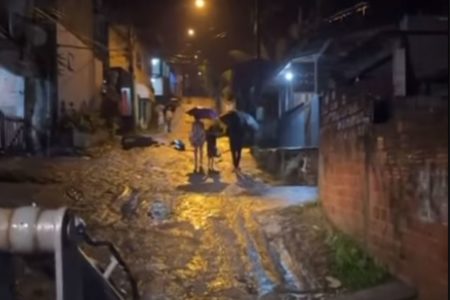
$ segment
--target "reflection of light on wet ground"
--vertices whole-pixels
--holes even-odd
[[[209,218],[220,215],[222,207],[220,206],[221,202],[220,199],[215,198],[211,197],[206,197],[201,195],[195,194],[191,194],[186,196],[181,199],[180,204],[176,208],[175,212],[177,220],[182,221],[186,221],[192,224],[196,230],[202,229],[206,227],[208,222]]]
[[[230,282],[225,281],[223,277],[221,276],[217,276],[213,281],[208,284],[208,289],[213,292],[223,290],[229,287],[230,287]]]
[[[277,186],[275,187],[268,187],[261,195],[262,197],[270,199],[278,200],[282,201],[284,205],[296,205],[309,203],[316,202],[318,197],[318,191],[317,187],[301,186]]]
[[[180,138],[186,143],[187,152],[180,152],[168,147],[137,149],[129,151],[114,151],[102,158],[85,162],[74,161],[72,168],[81,169],[75,172],[65,171],[63,176],[70,177],[71,185],[79,185],[90,202],[79,204],[78,210],[91,226],[97,229],[98,236],[113,241],[123,253],[138,281],[152,292],[152,296],[162,295],[160,299],[185,299],[189,300],[212,299],[252,299],[273,291],[274,286],[285,283],[295,287],[297,270],[290,274],[291,264],[274,265],[265,241],[261,236],[260,225],[254,222],[253,217],[269,209],[313,199],[314,191],[307,188],[300,194],[297,188],[271,187],[267,182],[274,183],[258,170],[255,162],[247,149],[243,152],[242,170],[246,174],[240,185],[232,168],[227,138],[218,140],[222,156],[215,168],[221,172],[211,179],[189,174],[193,168],[193,153],[187,139],[191,123],[180,122],[180,126],[165,142]],[[124,222],[120,220],[120,207],[123,201],[114,201],[124,184],[141,190],[143,203],[138,210],[138,216]],[[165,224],[154,225],[147,215],[149,207],[155,200],[160,200],[170,206],[171,216]],[[54,192],[55,187],[49,186],[48,194],[41,191],[39,197],[47,199],[60,198],[61,191]],[[284,269],[284,274],[280,274],[278,269]],[[30,199],[27,194],[23,199]],[[38,193],[33,189],[33,195]]]
[[[178,270],[177,272],[180,277],[184,279],[196,279],[200,278],[202,274],[206,272],[208,268],[208,263],[202,255],[198,254],[192,258],[182,270]]]
[[[216,253],[215,261],[213,262],[214,268],[217,270],[212,280],[208,284],[210,291],[218,291],[234,287],[234,275],[236,274],[233,269],[233,264],[228,258],[227,249],[225,248],[235,246],[231,240],[228,241],[228,243],[220,242],[219,239],[217,244],[216,242],[214,247],[212,244],[210,248],[215,247],[214,249],[210,249]]]
[[[248,243],[247,248],[248,246],[248,254],[250,258],[252,265],[252,276],[256,279],[258,286],[258,294],[261,296],[272,292],[275,285],[273,281],[269,276],[263,266],[262,259],[257,251],[253,241],[247,236]]]

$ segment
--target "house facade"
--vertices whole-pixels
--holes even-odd
[[[418,299],[448,299],[448,52],[448,17],[407,15],[397,22],[352,29],[351,24],[342,24],[347,30],[325,32],[312,38],[296,53],[288,58],[265,87],[259,118],[267,130],[266,136],[273,137],[265,146],[270,149],[261,154],[261,161],[275,161],[268,167],[278,171],[283,159],[281,154],[284,146],[304,145],[313,140],[314,149],[300,148],[292,159],[295,170],[306,166],[295,157],[316,157],[315,165],[321,205],[328,219],[334,226],[354,239],[383,266],[394,275],[418,289]],[[307,118],[319,120],[310,139],[306,138]],[[318,109],[313,109],[316,98]],[[315,83],[316,88],[311,88],[311,83]]]
[[[151,58],[151,81],[154,88],[155,96],[156,99],[159,104],[165,105],[170,102],[171,97],[176,97],[180,98],[183,94],[183,76],[164,59],[156,56]]]
[[[51,106],[54,99],[53,78],[52,71],[54,67],[54,63],[49,53],[53,53],[51,48],[52,42],[52,25],[38,16],[35,10],[40,3],[30,7],[26,1],[1,1],[0,6],[0,84],[3,93],[0,100],[0,151],[39,151],[49,145],[51,134],[49,127],[52,121],[52,111]]]
[[[418,289],[418,299],[448,299],[448,291],[448,170],[448,19],[439,17],[407,16],[394,28],[385,28],[360,35],[352,48],[336,62],[329,84],[322,90],[319,159],[319,185],[321,204],[328,218],[334,225],[354,238],[385,267],[392,273]],[[433,49],[433,55],[428,55],[427,49]]]
[[[330,44],[327,39],[314,44],[290,57],[267,79],[263,88],[261,99],[257,104],[257,119],[263,125],[258,144],[263,161],[265,156],[275,163],[268,167],[270,171],[274,172],[290,182],[295,184],[316,186],[318,182],[318,159],[320,116],[320,86],[322,82],[319,77],[319,62],[322,55]]]
[[[62,24],[58,23],[56,27],[57,53],[57,82],[58,106],[60,110],[65,107],[72,107],[78,111],[99,111],[101,103],[101,89],[103,81],[103,62],[98,58],[95,55],[92,43],[83,42],[79,37]]]
[[[8,100],[1,100],[0,106],[7,119],[14,117],[21,118],[22,125],[20,130],[14,129],[18,134],[11,135],[20,137],[14,141],[20,148],[32,151],[40,151],[44,148],[48,149],[59,141],[58,125],[62,115],[69,109],[91,113],[98,113],[101,105],[101,88],[103,80],[104,62],[97,48],[106,51],[106,46],[96,41],[94,26],[98,15],[94,13],[99,1],[84,0],[80,1],[38,0],[31,5],[26,1],[3,1],[0,10],[3,17],[1,39],[9,47],[0,47],[0,67],[4,83],[8,82],[9,93],[23,88],[23,92],[16,93],[17,97],[21,94],[23,99],[14,102],[17,107],[12,112]],[[3,136],[10,135],[10,125],[4,123]],[[6,140],[4,147],[9,147]]]
[[[119,87],[121,95],[121,117],[130,119],[134,126],[143,129],[147,129],[150,125],[155,102],[155,95],[153,86],[149,76],[150,68],[150,59],[145,50],[137,38],[136,33],[128,27],[120,25],[110,24],[108,32],[108,46],[110,50],[109,57],[109,66],[113,72],[117,72],[120,79]],[[131,78],[131,69],[135,78]],[[130,45],[132,50],[130,54]]]

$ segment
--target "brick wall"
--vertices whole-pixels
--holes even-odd
[[[322,103],[322,112],[321,140],[319,156],[319,179],[320,197],[324,210],[331,221],[340,229],[356,238],[383,264],[399,277],[418,287],[421,299],[431,300],[448,299],[448,183],[448,99],[419,97],[415,98],[397,99],[390,101],[390,118],[385,122],[374,124],[374,114],[378,115],[379,111],[374,108],[374,101],[355,90],[341,90],[326,94]]]

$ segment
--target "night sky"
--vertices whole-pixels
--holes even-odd
[[[143,38],[147,41],[149,46],[159,48],[167,55],[171,55],[182,51],[186,48],[186,43],[192,41],[186,35],[186,31],[188,27],[193,27],[197,30],[196,46],[202,48],[214,41],[214,36],[225,31],[227,32],[227,44],[242,47],[251,36],[252,29],[251,18],[251,11],[252,5],[251,1],[227,0],[206,0],[208,3],[204,11],[196,10],[193,5],[194,1],[184,0],[168,0],[160,1],[138,0],[125,1],[115,0],[110,0],[111,6],[111,13],[116,15],[120,19],[129,19],[138,26],[143,34]],[[243,2],[249,5],[242,5]]]
[[[207,7],[201,12],[194,7],[194,0],[106,0],[110,8],[109,14],[114,18],[132,22],[140,29],[141,37],[149,49],[167,58],[177,54],[192,54],[199,50],[210,59],[225,65],[230,63],[227,53],[232,49],[240,49],[253,54],[255,41],[252,32],[253,0],[205,0]],[[319,4],[322,17],[327,17],[341,9],[346,8],[361,1],[351,0],[261,0],[263,11],[262,15],[263,23],[262,29],[264,41],[268,44],[273,44],[277,38],[287,36],[288,26],[297,20],[300,6],[304,18],[313,17]],[[393,21],[401,11],[426,13],[430,12],[448,15],[448,0],[401,0],[381,1],[369,1],[372,10],[379,20],[389,22]],[[195,28],[197,32],[195,39],[188,38],[186,32],[189,27]],[[226,38],[213,38],[218,34],[226,31]]]

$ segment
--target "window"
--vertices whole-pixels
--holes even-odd
[[[162,76],[161,75],[161,60],[158,58],[152,58],[151,63],[152,71],[152,75],[156,77]]]

